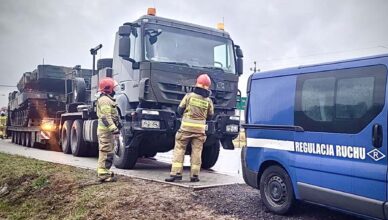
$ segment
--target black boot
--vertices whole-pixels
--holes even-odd
[[[190,182],[199,182],[200,180],[198,176],[199,175],[192,175],[194,176],[190,177]]]
[[[174,182],[180,180],[178,181],[182,180],[182,175],[180,174],[176,174],[178,175],[170,175],[170,177],[166,178],[165,181],[168,182]]]

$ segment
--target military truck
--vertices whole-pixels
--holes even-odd
[[[232,141],[239,134],[239,118],[235,116],[236,99],[238,92],[238,80],[243,71],[242,51],[239,46],[234,43],[227,32],[222,27],[218,29],[205,27],[175,20],[159,17],[151,13],[141,17],[133,22],[125,23],[117,30],[113,58],[113,77],[120,85],[121,92],[116,97],[122,121],[124,127],[121,131],[119,140],[115,147],[114,165],[119,168],[133,168],[139,156],[153,156],[159,152],[165,152],[173,149],[175,133],[180,127],[181,118],[176,113],[177,106],[186,93],[192,91],[196,78],[202,73],[207,73],[212,80],[211,97],[215,105],[215,117],[207,122],[207,139],[204,145],[202,156],[202,168],[210,168],[215,164],[219,155],[220,145],[226,149],[234,149]],[[190,145],[187,152],[190,153]]]

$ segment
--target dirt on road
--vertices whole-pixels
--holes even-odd
[[[195,191],[185,188],[159,183],[120,176],[118,182],[97,184],[95,171],[87,170],[4,154],[0,154],[0,218],[15,219],[339,219],[349,219],[353,217],[315,206],[301,205],[289,216],[277,216],[267,212],[261,204],[258,191],[243,185],[233,185]]]

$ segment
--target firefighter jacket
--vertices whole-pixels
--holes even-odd
[[[209,91],[201,88],[196,87],[193,92],[186,94],[180,103],[179,108],[184,109],[181,126],[180,129],[184,131],[195,133],[205,133],[206,129],[206,119],[212,117],[214,113],[214,108],[212,100],[209,97]]]
[[[0,127],[5,127],[7,122],[7,116],[0,116]]]
[[[107,131],[108,131],[112,132],[118,129],[119,119],[118,111],[117,109],[117,105],[115,101],[112,97],[108,95],[103,94],[98,98],[97,102],[97,106],[98,126],[98,130]]]

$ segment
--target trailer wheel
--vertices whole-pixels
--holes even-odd
[[[15,138],[16,140],[15,136],[15,132],[12,132],[11,135],[11,142],[14,143],[15,143]]]
[[[289,176],[285,170],[279,166],[275,165],[269,167],[264,171],[260,180],[260,192],[262,200],[267,209],[277,214],[283,215],[290,211],[295,200],[294,193],[291,181]]]
[[[87,155],[87,151],[88,149],[86,144],[83,138],[83,121],[78,119],[74,121],[71,130],[70,141],[71,151],[73,155],[78,157]]]
[[[18,144],[19,146],[20,142],[20,132],[16,132],[18,131],[14,132],[15,134],[15,144]]]
[[[22,146],[26,146],[26,133],[25,132],[21,132],[21,144]]]
[[[128,148],[127,146],[131,143],[131,139],[127,137],[123,134],[123,128],[120,132],[120,133],[116,139],[115,138],[114,155],[114,159],[113,164],[114,162],[115,167],[123,169],[133,169],[137,161],[138,155],[138,146],[132,146]]]
[[[66,120],[63,125],[62,127],[61,134],[61,144],[63,153],[68,154],[72,153],[71,152],[70,142],[70,138],[71,128],[73,121],[69,120]]]
[[[28,147],[32,147],[31,144],[31,132],[26,132],[25,135],[25,142],[26,142],[25,146]]]
[[[214,166],[218,159],[220,148],[220,144],[218,140],[212,145],[204,145],[202,152],[202,163],[201,167],[205,169],[209,169]]]

